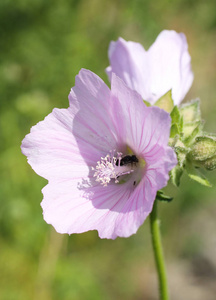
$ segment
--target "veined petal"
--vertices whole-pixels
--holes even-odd
[[[118,236],[123,237],[127,237],[135,233],[142,224],[151,211],[156,194],[156,189],[151,187],[147,176],[143,183],[140,183],[136,189],[131,189],[128,184],[119,186],[111,185],[105,189],[101,186],[97,186],[88,188],[77,188],[77,181],[66,181],[49,183],[43,190],[44,199],[41,204],[44,212],[44,218],[47,223],[52,224],[59,233],[81,233],[90,230],[97,230],[101,238],[109,238],[114,239]]]
[[[28,161],[32,168],[41,176],[49,180],[55,178],[61,178],[84,177],[88,176],[90,166],[101,157],[101,152],[95,144],[85,140],[85,135],[79,143],[82,145],[83,157],[80,153],[80,149],[78,146],[76,136],[72,134],[73,124],[72,125],[73,115],[72,109],[68,109],[54,109],[52,113],[47,116],[43,121],[32,127],[30,134],[26,135],[21,145],[22,153],[28,157]]]
[[[63,233],[79,233],[91,230],[97,230],[101,238],[108,238],[115,239],[117,236],[116,219],[123,208],[133,190],[125,188],[125,186],[118,186],[114,184],[106,187],[99,186],[83,188],[77,188],[77,180],[71,181],[53,182],[48,184],[43,190],[44,198],[41,204],[44,212],[44,218],[46,222],[53,225],[58,232]],[[120,236],[124,235],[123,231]]]
[[[177,159],[173,149],[168,146],[170,130],[171,119],[169,114],[163,110],[157,107],[147,107],[142,100],[139,94],[127,87],[124,82],[113,73],[111,82],[113,102],[116,108],[113,113],[113,121],[116,125],[116,131],[119,136],[119,140],[127,144],[127,146],[133,150],[139,157],[143,158],[146,163],[146,167],[145,176],[154,182],[154,189],[157,191],[166,185],[169,178],[168,172],[177,164]],[[124,137],[128,137],[125,141]]]
[[[31,133],[27,135],[23,141],[21,146],[23,154],[28,157],[28,162],[37,173],[49,180],[55,176],[62,178],[79,174],[83,171],[87,177],[88,167],[94,166],[97,161],[106,153],[111,149],[116,149],[116,140],[111,120],[109,116],[110,106],[110,90],[102,80],[95,74],[87,70],[81,70],[79,74],[76,78],[77,85],[73,88],[69,96],[71,106],[67,109],[56,109],[43,120],[31,128]],[[88,85],[84,84],[86,79]]]
[[[150,62],[151,67],[150,71],[151,81],[152,101],[154,102],[172,88],[172,96],[175,104],[177,105],[183,100],[191,85],[193,81],[193,75],[190,62],[191,60],[190,56],[188,52],[188,47],[186,38],[183,33],[177,33],[174,31],[163,30],[159,35],[153,45],[149,48],[148,53],[148,58]]]
[[[85,136],[85,140],[92,144],[97,145],[97,148],[103,151],[107,152],[107,149],[115,149],[116,145],[116,137],[112,122],[110,116],[112,114],[111,109],[110,100],[110,91],[106,84],[95,74],[88,70],[82,69],[76,77],[75,86],[71,90],[69,97],[70,107],[74,110],[78,105],[79,109],[73,121],[73,133],[75,136],[80,147],[83,148],[80,142]]]
[[[110,66],[105,70],[111,80],[111,73],[113,72],[122,79],[131,88],[140,93],[144,100],[146,100],[153,104],[162,96],[171,89],[174,102],[177,106],[182,101],[191,86],[193,79],[193,73],[191,69],[190,58],[188,51],[188,47],[185,35],[182,33],[177,33],[174,31],[163,30],[159,35],[147,52],[141,45],[130,41],[128,42],[120,38],[115,42],[111,41],[108,53],[110,62]]]
[[[56,109],[41,122],[32,128],[31,133],[24,138],[22,145],[22,151],[28,158],[28,162],[37,173],[50,181],[43,191],[44,197],[42,203],[44,218],[46,222],[53,225],[59,233],[78,233],[90,230],[98,230],[100,238],[107,238],[126,237],[136,232],[151,210],[157,190],[166,185],[169,171],[176,163],[176,158],[172,149],[167,146],[170,127],[170,115],[157,107],[147,107],[138,93],[126,86],[124,82],[113,73],[112,78],[112,89],[111,93],[102,80],[88,70],[81,70],[76,79],[76,84],[69,95],[70,105],[68,109]],[[134,155],[125,155],[129,146]],[[140,159],[144,159],[146,164],[140,164]]]
[[[151,157],[154,153],[153,148],[163,146],[167,147],[169,136],[171,119],[169,114],[163,110],[156,107],[147,107],[138,93],[128,88],[122,80],[113,73],[111,85],[113,101],[112,100],[113,112],[113,122],[115,125],[115,130],[118,135],[118,140],[120,140],[128,146],[139,155],[148,155],[151,151]]]
[[[173,168],[174,168],[178,161],[175,153],[171,147],[165,147],[167,148],[163,148],[159,149],[162,151],[158,152],[158,157],[154,157],[151,161],[148,156],[147,161],[147,166],[145,176],[149,179],[149,183],[150,181],[153,188],[154,186],[156,190],[159,190],[166,186],[169,179],[169,171]]]
[[[151,183],[146,176],[139,184],[134,192],[125,204],[122,210],[119,214],[116,220],[116,231],[118,236],[127,237],[137,232],[138,228],[142,225],[144,221],[152,210],[153,205],[156,195],[156,188],[151,186]]]
[[[113,72],[119,77],[124,80],[128,87],[140,93],[145,100],[147,100],[148,95],[150,92],[149,87],[150,89],[149,82],[149,73],[148,71],[149,67],[149,63],[147,58],[147,54],[145,50],[141,44],[129,41],[130,42],[126,42],[123,38],[119,38],[116,42],[112,41],[109,47],[108,53],[110,61],[110,66],[106,70],[111,82],[111,76]]]

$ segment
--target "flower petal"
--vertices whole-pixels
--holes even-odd
[[[79,189],[76,180],[68,180],[70,181],[55,182],[49,183],[43,190],[44,198],[41,204],[43,209],[44,218],[46,222],[53,225],[58,232],[63,233],[79,233],[91,230],[98,230],[99,236],[102,238],[109,238],[114,239],[117,237],[115,220],[116,220],[123,207],[128,200],[132,191],[120,185],[110,185],[105,188],[100,185],[95,187]],[[124,235],[123,231],[120,236]]]
[[[150,161],[149,157],[145,160],[147,160],[147,166],[145,176],[149,179],[149,183],[150,181],[152,186],[153,187],[157,190],[159,190],[166,186],[169,179],[169,171],[178,163],[177,158],[175,153],[171,147],[167,147],[165,148],[160,148],[160,151],[158,151],[157,156],[153,157],[152,161]]]
[[[172,96],[175,104],[178,105],[183,99],[191,86],[193,79],[193,74],[191,70],[190,57],[188,51],[188,47],[185,35],[182,33],[177,33],[174,31],[163,30],[159,35],[153,45],[146,52],[140,44],[132,42],[127,42],[121,38],[116,42],[111,42],[108,53],[110,62],[110,66],[105,70],[110,78],[112,72],[124,80],[127,85],[138,92],[146,100],[153,104],[162,96],[172,88]]]
[[[79,109],[73,121],[73,133],[76,138],[81,151],[84,150],[81,142],[84,136],[86,141],[97,146],[100,151],[107,154],[107,151],[111,150],[116,148],[116,138],[114,129],[111,120],[110,115],[112,114],[110,106],[110,91],[106,84],[95,74],[88,70],[82,69],[76,77],[75,86],[71,90],[69,95],[70,107],[74,109],[79,106]]]
[[[59,178],[84,177],[88,176],[89,170],[85,161],[81,155],[75,138],[72,134],[72,114],[71,109],[54,109],[52,113],[48,115],[45,119],[33,127],[30,134],[26,135],[21,145],[22,153],[27,156],[29,163],[38,174],[49,180],[55,178]],[[88,152],[92,152],[92,156],[86,156],[93,160],[98,151],[96,147],[90,146]]]
[[[176,158],[172,149],[167,146],[170,126],[170,115],[157,107],[147,107],[138,93],[127,87],[123,81],[114,74],[112,76],[112,92],[107,88],[102,80],[88,70],[82,70],[76,78],[76,84],[69,95],[70,105],[69,109],[56,109],[41,122],[32,128],[31,133],[24,138],[22,145],[22,151],[26,155],[31,166],[38,174],[49,180],[48,184],[43,190],[44,197],[42,203],[44,218],[46,222],[53,225],[59,233],[78,233],[90,230],[98,230],[100,238],[107,238],[126,237],[136,232],[139,227],[151,211],[157,190],[165,185],[169,177],[168,172],[176,162]],[[105,188],[96,182],[91,166],[95,166],[103,153],[108,154],[110,150],[125,151],[128,145],[135,154],[145,158],[146,166],[140,171],[143,176],[136,185],[131,176],[125,183],[117,184],[112,179]]]
[[[31,129],[31,133],[26,136],[21,145],[22,153],[28,157],[28,162],[39,175],[49,180],[53,178],[60,178],[83,177],[87,176],[91,166],[95,166],[97,161],[111,150],[116,148],[116,140],[110,116],[110,90],[102,80],[95,74],[87,70],[81,70],[79,74],[76,78],[76,85],[72,90],[69,96],[70,106],[68,109],[54,109],[44,120],[40,122]]]
[[[135,233],[151,211],[156,194],[156,189],[151,187],[148,179],[146,178],[143,183],[136,188],[129,188],[129,184],[115,185],[110,185],[105,188],[101,186],[92,187],[84,189],[77,189],[77,182],[72,180],[59,182],[54,182],[50,183],[42,190],[44,198],[41,204],[43,211],[45,221],[49,224],[53,225],[57,232],[70,234],[75,233],[80,233],[91,230],[97,230],[101,238],[109,238],[114,239],[118,236],[123,237],[127,237]]]
[[[171,119],[169,114],[163,110],[157,107],[147,107],[142,100],[141,96],[127,87],[124,82],[113,73],[112,77],[111,88],[113,100],[116,109],[113,112],[113,121],[116,126],[116,131],[122,143],[127,145],[139,157],[143,158],[146,163],[145,174],[149,179],[153,181],[153,185],[156,191],[167,185],[169,177],[168,173],[177,163],[176,155],[173,149],[168,146],[170,130]]]
[[[148,57],[150,62],[151,70],[151,83],[152,101],[154,102],[172,88],[172,96],[175,104],[177,105],[183,100],[191,85],[193,81],[193,75],[190,63],[191,59],[188,51],[188,47],[186,38],[183,33],[177,33],[174,31],[163,30],[159,35],[154,43],[148,51]]]
[[[129,41],[129,43],[120,37],[117,42],[111,41],[108,52],[110,62],[110,66],[106,70],[111,82],[111,74],[114,73],[119,77],[124,80],[127,86],[141,94],[146,101],[150,92],[149,71],[149,64],[147,56],[147,53],[141,44]]]
[[[151,212],[156,195],[156,190],[151,184],[151,183],[146,176],[139,184],[136,188],[134,192],[125,204],[123,208],[121,214],[120,212],[116,221],[116,233],[118,236],[127,237],[137,232],[138,228],[142,225],[144,221]]]
[[[118,141],[128,146],[138,155],[146,155],[151,152],[153,156],[153,147],[167,147],[169,138],[171,118],[169,114],[163,110],[157,107],[147,107],[144,103],[140,95],[126,86],[124,82],[113,73],[111,85],[111,90],[113,101],[112,100],[113,121],[118,138]]]

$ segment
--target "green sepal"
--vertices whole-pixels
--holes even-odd
[[[170,137],[169,140],[169,146],[173,148],[175,147],[175,146],[179,141],[179,135],[175,135],[174,137]]]
[[[187,146],[191,145],[197,136],[198,135],[200,134],[202,129],[201,124],[201,122],[199,121],[195,123],[191,126],[190,130],[191,129],[190,135],[188,131],[187,133],[189,134],[185,135],[184,133],[184,137],[183,141],[186,146]],[[185,131],[184,132],[185,134]]]
[[[183,169],[178,165],[176,165],[170,172],[170,176],[173,184],[178,187],[180,184],[180,180],[183,173]]]
[[[143,101],[147,107],[150,107],[151,105],[148,101],[144,100]]]
[[[202,132],[203,122],[199,121],[193,121],[195,122],[190,122],[183,125],[183,130],[184,138],[185,140],[190,137],[193,133],[195,129],[197,130],[197,134],[200,134],[201,130]]]
[[[192,100],[192,101],[182,105],[180,109],[180,114],[183,116],[184,124],[191,122],[197,121],[201,119],[200,106],[200,100],[198,99],[194,100]]]
[[[203,131],[202,134],[203,132],[203,136],[211,138],[215,140],[216,140],[216,134],[215,133],[211,133]]]
[[[165,110],[166,112],[171,113],[171,112],[173,109],[174,105],[171,93],[171,90],[170,90],[160,98],[158,99],[154,105],[160,108]]]
[[[171,123],[172,124],[171,126],[170,137],[173,138],[177,135],[179,135],[180,138],[182,136],[183,128],[183,117],[180,115],[179,108],[176,106],[175,105],[170,115],[172,120]]]
[[[173,124],[171,125],[170,134],[170,138],[173,138],[177,135],[179,135],[179,128],[177,124]]]
[[[181,177],[185,168],[190,178],[207,187],[211,187],[211,183],[206,178],[198,169],[201,167],[207,170],[212,170],[216,169],[216,135],[213,135],[203,132],[203,121],[201,120],[200,107],[200,100],[194,100],[181,106],[180,108],[174,107],[170,115],[172,120],[170,134],[169,145],[174,148],[178,159],[178,165],[170,171],[172,181],[174,185],[179,186]]]
[[[188,162],[186,165],[186,170],[189,177],[195,181],[203,185],[208,187],[212,187],[211,183],[210,183],[202,173],[197,170],[199,169],[192,167],[194,166],[190,163],[192,162]]]
[[[184,167],[186,157],[189,151],[187,148],[183,148],[179,146],[178,146],[174,148],[178,159],[178,164],[180,167]]]
[[[164,194],[162,190],[158,190],[157,193],[156,198],[157,200],[162,201],[171,202],[173,199],[173,197],[168,196]]]
[[[174,107],[170,115],[172,120],[172,124],[179,124],[181,116],[180,117],[180,113],[179,110],[177,106],[174,106]]]
[[[179,129],[181,133],[183,133],[184,123],[183,116],[180,115],[179,125]]]

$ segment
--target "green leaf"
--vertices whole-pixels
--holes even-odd
[[[186,170],[189,177],[195,181],[203,185],[208,187],[212,187],[211,183],[207,180],[205,176],[196,169],[195,169],[191,163],[192,162],[188,162],[186,165]]]
[[[168,196],[164,194],[162,190],[158,190],[157,192],[156,199],[162,201],[171,202],[173,199],[173,197]]]
[[[200,106],[200,100],[198,99],[194,100],[192,100],[192,101],[182,105],[180,108],[180,113],[183,117],[184,121],[184,124],[190,122],[199,121],[201,119]]]
[[[180,184],[180,179],[183,173],[183,169],[178,165],[176,166],[172,169],[170,173],[172,182],[174,185],[178,187]]]
[[[163,109],[169,113],[173,110],[174,105],[171,93],[171,90],[170,90],[165,94],[158,100],[157,101],[154,105],[159,107]]]

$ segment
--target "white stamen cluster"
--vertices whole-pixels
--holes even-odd
[[[109,155],[108,153],[105,158],[101,157],[101,160],[97,162],[96,168],[92,167],[92,170],[96,170],[93,176],[96,177],[96,181],[101,183],[103,186],[107,186],[108,183],[113,179],[115,180],[115,184],[119,182],[118,177],[124,175],[129,174],[134,171],[130,166],[120,166],[120,162],[122,157],[122,153],[117,153],[117,157],[116,158],[113,154]],[[118,164],[116,165],[117,160],[118,160]],[[115,153],[113,152],[112,152],[110,153]]]

